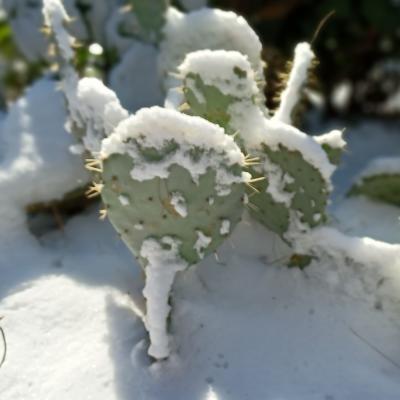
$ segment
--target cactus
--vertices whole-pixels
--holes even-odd
[[[365,196],[373,200],[382,202],[396,206],[400,206],[400,157],[387,157],[385,158],[379,158],[372,161],[361,174],[360,178],[358,180],[352,187],[349,192],[349,196]]]
[[[248,170],[254,178],[253,188],[248,189],[250,214],[269,229],[276,233],[289,244],[296,247],[296,236],[326,221],[325,209],[330,191],[330,176],[334,169],[333,161],[337,161],[337,154],[343,147],[342,132],[334,131],[316,138],[310,137],[287,123],[290,119],[291,112],[297,103],[287,100],[282,107],[280,113],[271,119],[267,118],[268,112],[262,105],[255,74],[247,57],[237,52],[229,51],[213,51],[205,50],[189,54],[178,69],[181,86],[169,92],[166,105],[191,115],[198,115],[222,126],[228,134],[234,135],[235,139],[244,152],[248,154]],[[302,87],[300,80],[291,79],[287,93],[296,92],[295,88]],[[280,121],[279,115],[284,116],[285,122]],[[330,153],[332,162],[327,158]],[[298,73],[298,68],[294,69],[294,73]]]
[[[133,11],[139,23],[141,34],[146,41],[153,42],[159,41],[162,36],[162,30],[165,22],[166,14],[169,4],[169,0],[154,0],[150,1],[146,0],[130,0],[133,6]]]
[[[176,275],[175,268],[170,269],[169,264],[179,266],[178,270],[197,263],[205,256],[215,251],[241,218],[244,199],[244,181],[247,175],[242,172],[244,157],[232,138],[225,135],[222,129],[202,119],[183,115],[175,111],[154,107],[149,109],[143,109],[120,124],[111,136],[103,141],[102,152],[102,188],[101,193],[109,219],[146,272],[164,268],[166,274]],[[156,317],[153,300],[149,295],[146,320],[152,344],[148,353],[158,359],[167,357],[169,352],[164,333],[161,347],[157,339],[160,325],[165,332],[167,314]],[[150,246],[164,252],[166,265],[162,268],[154,264],[145,249]],[[173,277],[169,276],[164,284],[168,286],[164,298],[156,300],[166,307]],[[143,290],[145,295],[150,290],[147,285],[155,285],[151,279]]]

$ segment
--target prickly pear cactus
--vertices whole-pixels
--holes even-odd
[[[233,51],[213,51],[205,50],[189,54],[178,69],[180,77],[180,87],[170,91],[166,105],[191,115],[199,115],[223,127],[226,133],[231,134],[247,155],[246,167],[253,177],[247,189],[249,197],[248,205],[251,215],[269,229],[276,233],[289,244],[295,246],[296,236],[326,221],[325,209],[330,191],[330,176],[334,169],[333,163],[337,158],[336,151],[341,152],[344,144],[340,131],[333,131],[316,139],[307,135],[285,122],[281,122],[278,117],[267,119],[268,111],[262,106],[254,72],[247,58],[241,54]],[[287,99],[280,113],[288,119],[296,103]],[[299,80],[291,79],[293,85],[301,87]],[[294,88],[289,88],[287,92],[294,92]],[[299,66],[294,71],[298,74]]]
[[[396,206],[400,206],[400,157],[387,157],[373,160],[361,174],[360,178],[353,186],[349,192],[349,196],[364,196],[376,201],[382,202]]]
[[[239,221],[242,213],[245,193],[243,183],[248,176],[242,172],[244,157],[232,138],[225,135],[221,128],[197,117],[186,116],[175,111],[155,107],[148,109],[142,109],[134,116],[122,122],[111,136],[103,141],[102,152],[102,189],[101,193],[109,219],[146,271],[155,267],[142,250],[149,240],[155,241],[162,249],[170,250],[170,246],[166,245],[165,238],[175,246],[176,264],[189,266],[198,262],[205,256],[215,251]],[[168,356],[168,349],[164,348],[158,351],[151,347],[150,354],[157,358],[162,358]],[[150,336],[153,330],[149,326]],[[155,316],[148,316],[151,320]]]

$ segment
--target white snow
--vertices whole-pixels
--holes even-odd
[[[205,251],[211,242],[213,240],[202,232],[203,231],[198,230],[196,233],[198,238],[194,246],[194,248],[196,251],[199,257],[202,258],[204,257],[204,249]]]
[[[164,99],[164,94],[162,88],[162,84],[158,78],[158,68],[157,63],[158,51],[154,46],[134,41],[131,45],[129,50],[124,54],[121,60],[111,71],[109,78],[109,82],[110,88],[116,92],[122,105],[131,112],[135,112],[141,108],[157,105],[161,105]]]
[[[70,61],[73,57],[73,52],[71,46],[73,42],[73,39],[66,30],[65,25],[70,22],[70,18],[67,13],[63,5],[60,0],[43,0],[43,9],[44,21],[46,25],[50,27],[54,33],[57,43],[57,45],[63,56],[65,60]]]
[[[148,261],[145,268],[146,280],[145,286],[143,290],[143,294],[146,299],[146,310],[145,325],[150,337],[150,345],[148,354],[157,359],[163,359],[169,356],[170,352],[167,330],[167,319],[171,309],[168,303],[169,297],[174,280],[177,273],[186,269],[188,265],[179,256],[179,242],[169,237],[162,237],[161,244],[156,240],[152,239],[148,239],[144,241],[139,254]],[[171,247],[167,250],[165,246]]]
[[[292,124],[292,119],[291,115],[294,108],[300,99],[301,91],[302,86],[305,84],[308,76],[308,72],[310,68],[315,55],[309,44],[304,42],[297,45],[295,49],[295,54],[293,64],[285,90],[282,93],[279,106],[273,117],[274,120],[280,121],[288,124]]]
[[[335,129],[325,134],[320,135],[318,136],[314,136],[315,140],[320,144],[327,144],[329,147],[338,149],[342,149],[346,146],[346,142],[343,138],[343,131]]]
[[[89,177],[83,166],[83,162],[80,157],[71,153],[68,148],[73,144],[73,138],[65,131],[66,109],[62,93],[57,90],[57,82],[47,78],[43,78],[27,89],[26,94],[11,106],[2,124],[1,135],[1,141],[4,147],[0,161],[0,190],[3,194],[0,199],[0,213],[2,220],[3,233],[7,232],[6,226],[13,230],[12,225],[24,225],[25,215],[24,207],[30,204],[61,199],[66,193],[84,185],[89,181]],[[2,240],[8,240],[14,236],[11,231]]]
[[[92,154],[99,154],[102,139],[110,135],[120,122],[128,117],[128,112],[122,107],[118,98],[114,92],[108,88],[99,80],[95,78],[84,78],[79,80],[74,98],[68,97],[69,101],[68,103],[72,119],[78,127],[84,130],[82,139],[85,146]]]
[[[231,224],[230,220],[226,219],[224,219],[221,221],[220,234],[223,235],[228,235],[230,232],[231,228]]]
[[[186,217],[188,212],[187,210],[187,206],[185,198],[182,193],[177,192],[173,192],[170,201],[171,204],[179,215],[184,218]]]
[[[128,197],[125,195],[119,195],[118,198],[121,204],[121,205],[126,206],[130,205],[130,202],[129,197]]]
[[[128,153],[135,161],[131,174],[132,178],[140,181],[152,179],[156,177],[167,178],[170,166],[175,164],[183,166],[191,175],[195,182],[211,167],[216,169],[216,189],[222,196],[230,188],[231,183],[248,181],[248,175],[244,173],[238,176],[231,173],[220,166],[244,165],[244,156],[232,138],[224,133],[223,129],[201,118],[188,116],[173,110],[169,110],[158,107],[140,109],[136,114],[121,122],[113,133],[107,138],[102,141],[101,158],[105,159],[115,153]],[[144,158],[138,147],[138,143],[144,147],[160,149],[172,142],[179,144],[179,149],[168,154],[160,161],[150,162]],[[193,160],[188,152],[194,148],[205,150],[198,160]]]
[[[261,54],[262,46],[258,37],[242,16],[239,16],[234,13],[215,9],[204,8],[183,15],[171,7],[168,12],[166,24],[163,31],[164,38],[160,45],[159,65],[162,78],[165,80],[164,84],[167,89],[175,86],[175,82],[168,74],[176,71],[178,67],[183,61],[186,55],[191,52],[204,49],[217,50],[235,50],[247,56],[258,79],[262,80],[264,64],[261,59]]]

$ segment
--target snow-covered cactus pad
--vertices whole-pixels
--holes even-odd
[[[204,50],[188,54],[184,61],[179,67],[180,87],[170,90],[166,103],[167,107],[178,109],[191,115],[199,115],[223,127],[226,133],[234,135],[235,139],[247,155],[246,164],[253,178],[249,191],[249,206],[251,214],[266,227],[278,234],[290,244],[294,244],[296,235],[316,226],[325,220],[325,210],[331,186],[330,178],[338,157],[336,151],[341,151],[344,144],[341,131],[333,131],[316,139],[309,136],[287,123],[290,119],[291,111],[297,102],[286,100],[280,112],[285,121],[280,121],[279,116],[269,119],[267,110],[263,107],[255,74],[247,56],[234,51],[214,51]],[[298,68],[296,61],[292,72],[297,74],[300,69],[303,76],[296,80],[291,76],[286,93],[296,93],[296,89],[302,86],[301,82],[306,78],[306,67]],[[331,160],[327,156],[332,153]]]
[[[383,202],[400,207],[400,157],[382,157],[372,161],[361,174],[356,183],[354,184],[349,193],[350,196],[365,196],[374,200]]]
[[[175,111],[154,107],[149,109],[143,109],[120,124],[111,136],[103,141],[101,156],[103,160],[103,182],[102,195],[109,218],[132,251],[138,256],[144,240],[150,237],[159,238],[166,236],[175,237],[181,241],[180,255],[189,265],[197,262],[205,255],[214,251],[228,234],[221,228],[227,222],[233,228],[241,218],[244,193],[244,180],[247,175],[242,172],[244,157],[232,138],[225,135],[222,129],[200,118],[186,116]]]
[[[175,81],[169,74],[176,72],[178,67],[184,60],[188,53],[203,49],[218,50],[235,50],[247,56],[255,73],[260,88],[264,87],[264,63],[261,58],[262,45],[257,35],[244,19],[232,12],[228,12],[216,9],[204,8],[183,15],[171,7],[163,32],[163,39],[160,45],[159,65],[161,73],[165,81],[165,87],[168,89],[175,86]]]
[[[165,105],[170,108],[177,108],[190,115],[199,116],[219,125],[224,128],[227,134],[233,134],[237,132],[236,119],[241,119],[240,113],[245,110],[250,111],[255,108],[258,112],[263,100],[256,83],[254,74],[247,57],[235,51],[215,50],[200,50],[188,54],[184,61],[178,68],[181,86],[170,90]]]

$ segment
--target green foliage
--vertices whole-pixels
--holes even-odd
[[[400,207],[400,174],[382,174],[374,175],[363,178],[361,182],[353,186],[349,192],[349,196],[363,195],[374,200],[383,202]]]
[[[273,165],[273,169],[279,169],[282,173],[282,179],[288,176],[288,181],[284,183],[283,192],[290,200],[289,205],[275,200],[268,191],[269,179],[268,168],[265,177],[265,181],[256,182],[254,185],[259,192],[250,193],[250,198],[249,198],[251,214],[258,220],[271,230],[286,240],[286,235],[290,227],[291,216],[296,216],[296,220],[305,225],[305,228],[313,228],[326,220],[325,214],[325,210],[329,193],[326,183],[318,170],[307,162],[299,151],[292,151],[280,145],[278,150],[273,151],[267,145],[263,144],[263,149],[260,158],[263,162]]]
[[[229,128],[230,116],[228,112],[228,107],[237,101],[233,96],[222,93],[217,87],[205,84],[199,74],[190,73],[185,77],[183,90],[186,102],[189,107],[186,111],[189,115],[199,116],[228,130],[229,134]],[[200,95],[201,99],[197,96]]]
[[[133,11],[139,23],[141,30],[141,34],[144,40],[151,42],[158,42],[162,37],[162,31],[165,21],[165,15],[169,5],[169,0],[130,0],[133,7]]]
[[[216,191],[215,171],[209,167],[206,173],[200,176],[198,184],[194,182],[189,172],[181,166],[175,164],[171,167],[167,178],[155,178],[141,181],[133,179],[130,174],[135,161],[127,155],[114,154],[103,162],[103,182],[102,197],[106,207],[108,217],[125,242],[137,258],[144,240],[151,238],[160,239],[167,236],[181,240],[180,256],[190,264],[197,263],[203,256],[215,251],[227,235],[221,229],[223,222],[228,220],[231,230],[240,221],[243,208],[244,186],[238,183],[232,184],[230,193],[226,195],[219,195]],[[196,243],[199,238],[199,232],[210,239],[209,245],[200,252],[196,250]],[[182,199],[187,215],[182,214],[173,204],[173,199],[177,194]],[[148,164],[159,162],[159,158],[154,152],[148,153]],[[241,168],[236,168],[235,174],[241,174]],[[169,147],[168,151],[172,151],[173,147]],[[126,202],[124,206],[121,196]],[[140,260],[144,266],[144,260]]]

